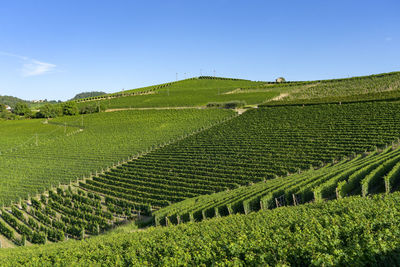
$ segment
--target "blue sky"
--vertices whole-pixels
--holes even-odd
[[[174,80],[177,72],[179,78],[203,75],[213,75],[214,68],[217,76],[236,77],[257,80],[272,80],[278,76],[283,76],[290,80],[308,80],[363,75],[400,70],[400,1],[306,1],[254,1],[250,0],[236,1],[221,0],[181,1],[114,1],[66,0],[49,1],[35,0],[17,1],[5,0],[0,6],[0,95],[12,95],[27,99],[67,99],[82,91],[102,90],[109,92],[161,83]]]

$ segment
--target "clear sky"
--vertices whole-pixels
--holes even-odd
[[[57,99],[66,100],[83,91],[101,90],[111,92],[171,81],[182,78],[202,75],[213,75],[214,68],[217,76],[236,77],[257,80],[272,80],[278,76],[283,76],[289,80],[308,80],[363,75],[400,70],[400,0],[355,1],[349,0],[288,1],[180,0],[141,1],[59,0],[46,1],[38,0],[4,0],[0,6],[0,95],[12,95],[27,99]]]

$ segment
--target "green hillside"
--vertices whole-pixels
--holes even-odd
[[[391,99],[400,99],[400,71],[382,74],[341,79],[278,83],[270,82],[257,82],[245,80],[208,77],[200,77],[120,92],[103,96],[80,100],[80,107],[95,101],[109,109],[126,108],[204,106],[210,102],[244,101],[248,105],[258,104],[275,100],[276,104],[289,103],[328,103],[346,101],[356,102],[360,100]]]
[[[375,151],[365,155],[359,155],[352,159],[346,159],[336,164],[329,164],[317,170],[311,170],[301,173],[257,183],[256,184],[214,194],[201,196],[183,201],[167,207],[155,212],[155,223],[162,224],[195,221],[200,221],[207,218],[218,217],[238,213],[247,214],[254,211],[265,210],[287,205],[298,205],[312,201],[316,202],[355,195],[367,196],[373,193],[383,192],[390,193],[400,187],[400,148],[390,148],[381,152]]]
[[[179,111],[174,110],[132,111],[126,111],[114,113],[105,113],[82,116],[63,117],[51,120],[45,125],[42,120],[32,120],[1,122],[0,132],[7,137],[0,140],[0,203],[3,204],[40,193],[47,189],[60,183],[64,184],[95,173],[146,152],[189,134],[233,115],[233,112],[222,110],[198,110],[192,109]]]
[[[363,104],[298,107],[287,107],[252,110],[231,120],[157,150],[84,182],[79,183],[82,188],[103,194],[139,203],[148,203],[156,207],[163,207],[186,198],[225,190],[297,172],[330,163],[343,157],[384,146],[400,138],[400,126],[396,123],[400,118],[400,105],[384,103]]]
[[[65,128],[58,127],[58,125],[45,123],[41,120],[18,120],[16,121],[4,121],[0,122],[0,133],[2,137],[0,140],[0,148],[1,154],[7,153],[8,151],[15,150],[26,145],[31,145],[36,143],[36,135],[38,136],[38,140],[43,141],[49,139],[54,138],[58,136],[66,130],[66,134],[70,132],[75,129],[69,125]]]
[[[326,265],[372,265],[384,262],[390,265],[398,263],[400,247],[397,236],[399,232],[398,209],[400,182],[400,72],[342,79],[277,83],[215,77],[200,77],[76,100],[78,106],[103,105],[109,111],[82,116],[66,116],[48,120],[0,121],[0,243],[2,247],[27,246],[27,248],[0,249],[0,265],[87,265],[100,264],[113,266],[148,265]],[[217,108],[222,103],[241,103],[235,110]]]
[[[374,153],[364,158],[356,157],[357,153],[376,150],[399,140],[400,130],[398,126],[400,103],[373,102],[342,105],[324,105],[300,107],[294,106],[253,109],[233,118],[189,135],[150,152],[122,164],[90,176],[67,189],[51,190],[36,199],[32,198],[2,212],[2,217],[21,211],[27,215],[17,219],[21,225],[33,218],[46,228],[42,229],[32,224],[24,233],[17,226],[13,225],[11,241],[17,245],[22,242],[22,234],[32,243],[42,243],[42,238],[38,241],[33,239],[34,234],[45,236],[50,231],[65,233],[70,238],[80,239],[86,236],[99,234],[126,220],[135,220],[142,216],[155,216],[155,224],[179,223],[235,213],[245,213],[275,207],[277,197],[283,205],[291,204],[290,199],[294,193],[299,203],[334,198],[338,183],[348,179],[351,186],[345,186],[339,196],[351,194],[362,184],[364,195],[382,191],[383,175],[396,165],[400,158],[398,149],[392,152],[386,151],[378,155]],[[62,164],[76,164],[86,162],[81,168],[72,168],[67,177],[83,172],[100,163],[107,165],[106,161],[101,161],[94,149],[98,147],[103,155],[108,157],[121,155],[132,139],[127,139],[119,127],[117,136],[114,132],[112,141],[102,140],[102,146],[97,146],[82,132],[81,150],[82,156],[75,161],[65,155],[58,157],[47,150],[48,156],[54,158],[54,166],[62,169]],[[139,114],[148,120],[150,111],[114,112],[107,122],[103,114],[92,115],[87,131],[93,125],[107,123],[109,128],[117,117]],[[352,178],[352,174],[364,167],[371,172],[380,165],[388,161],[388,167],[365,183],[362,176]],[[203,110],[183,110],[163,111],[182,115],[186,112],[220,116],[232,112],[215,109]],[[51,187],[45,183],[45,171],[37,181],[37,185]],[[354,157],[351,161],[328,166],[345,157]],[[115,151],[111,149],[116,146],[115,140],[119,135],[121,144]],[[49,241],[56,242],[64,239],[48,236]],[[398,181],[394,177],[390,187],[397,187]],[[102,130],[102,139],[111,134]],[[159,118],[161,111],[151,111]],[[65,178],[61,182],[66,184],[70,181]],[[63,177],[57,171],[53,171],[59,177]],[[102,118],[101,123],[93,118]],[[99,141],[93,134],[93,141]],[[215,195],[207,194],[223,191]],[[37,212],[44,216],[36,217]],[[133,128],[127,128],[129,133]],[[57,123],[55,119],[51,124]]]
[[[244,101],[248,104],[254,104],[261,103],[279,94],[277,90],[263,88],[264,82],[257,82],[245,80],[227,79],[218,78],[216,79],[206,78],[202,79],[194,78],[157,86],[128,91],[110,95],[107,97],[97,99],[109,109],[122,108],[174,107],[203,106],[210,102]],[[86,102],[81,101],[80,106],[96,101],[96,98]],[[239,90],[242,88],[251,88],[254,90]],[[261,90],[257,87],[262,87]]]
[[[390,91],[400,90],[400,72],[389,73],[344,79],[339,79],[322,81],[318,81],[298,89],[297,88],[292,91],[287,98],[290,100],[297,99],[308,99],[330,97],[340,97],[345,98],[349,96],[373,93],[378,93]]]
[[[0,94],[0,104],[8,105],[9,106],[13,108],[14,108],[17,103],[21,102],[29,104],[31,102],[23,100],[19,98],[11,96],[1,96]]]
[[[88,98],[100,96],[107,94],[104,92],[97,91],[93,91],[91,92],[83,92],[75,95],[71,100],[76,100]]]
[[[380,195],[370,198],[353,197],[319,204],[308,204],[295,207],[285,207],[269,211],[263,211],[246,215],[235,215],[224,218],[213,219],[205,222],[166,227],[154,227],[144,231],[136,232],[134,227],[126,227],[106,235],[91,238],[86,241],[69,241],[59,244],[0,250],[0,265],[5,266],[28,265],[42,266],[73,265],[88,266],[93,265],[116,266],[141,266],[222,265],[235,266],[292,265],[308,266],[310,265],[325,266],[379,265],[383,263],[392,266],[398,265],[400,210],[400,192],[384,196]]]

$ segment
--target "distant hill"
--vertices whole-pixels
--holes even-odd
[[[107,94],[105,92],[95,91],[91,92],[83,92],[76,95],[75,96],[74,98],[70,99],[71,100],[76,100],[90,97],[94,97],[103,95]]]
[[[249,105],[261,103],[268,99],[278,96],[280,92],[274,91],[270,88],[264,89],[266,82],[261,82],[235,79],[231,78],[205,77],[197,77],[188,79],[135,89],[125,91],[96,97],[92,99],[78,100],[80,108],[86,105],[93,105],[92,101],[96,100],[101,102],[105,105],[106,109],[131,108],[168,107],[195,107],[206,106],[209,102],[214,102],[222,103],[234,101],[242,101]]]
[[[0,94],[0,104],[4,104],[9,106],[13,108],[19,102],[23,102],[28,104],[31,102],[23,100],[19,98],[11,96],[1,96]]]

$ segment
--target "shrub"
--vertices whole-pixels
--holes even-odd
[[[206,105],[209,108],[219,108],[230,109],[234,109],[240,107],[242,107],[247,104],[246,103],[245,101],[231,101],[227,102],[211,102]]]

